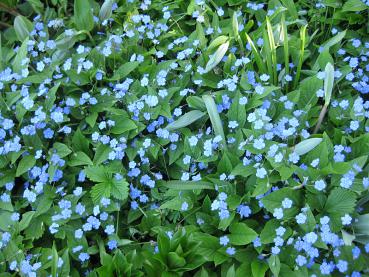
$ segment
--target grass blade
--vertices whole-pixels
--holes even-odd
[[[304,56],[305,45],[306,37],[306,33],[307,25],[306,25],[301,28],[300,33],[301,44],[300,45],[300,52],[298,64],[295,78],[294,82],[294,86],[296,89],[297,84],[298,84],[301,72],[302,65]]]
[[[319,130],[330,103],[334,82],[334,68],[332,64],[328,62],[325,68],[324,91],[325,103],[319,115],[318,121],[314,130],[314,134],[315,133]]]
[[[332,64],[328,62],[325,68],[324,90],[325,100],[325,105],[328,106],[329,106],[331,98],[333,88],[334,80],[334,68]]]
[[[277,83],[277,63],[276,48],[273,31],[272,26],[268,17],[266,18],[267,26],[267,31],[268,37],[269,47],[271,51],[271,61],[272,71],[273,75],[271,75],[273,85]]]
[[[214,186],[212,183],[205,181],[187,181],[175,180],[171,180],[173,181],[160,182],[160,185],[169,189],[178,190],[190,190],[207,189],[214,190]]]
[[[264,64],[262,60],[259,52],[255,46],[255,45],[252,40],[247,33],[246,35],[245,33],[246,37],[246,38],[251,47],[253,55],[254,55],[255,61],[258,67],[261,72],[262,73],[266,73],[266,69]]]
[[[286,7],[293,20],[299,19],[298,18],[298,13],[295,5],[293,0],[281,0],[282,4]]]
[[[206,65],[205,72],[206,73],[210,71],[218,65],[224,56],[228,49],[229,45],[229,41],[228,41],[219,46],[219,47],[216,51],[211,57]]]
[[[299,143],[295,145],[294,152],[296,152],[300,156],[305,154],[312,150],[321,143],[323,139],[321,138],[311,138],[304,140]]]
[[[216,136],[220,135],[222,139],[222,143],[224,147],[225,149],[226,147],[226,142],[221,120],[214,100],[211,96],[207,95],[202,96],[209,116],[213,127],[214,132]]]
[[[205,115],[205,113],[198,110],[194,110],[185,114],[180,117],[175,121],[169,124],[165,129],[171,131],[185,127],[191,124],[201,118]]]
[[[284,53],[285,72],[285,76],[289,74],[289,52],[288,37],[287,28],[285,20],[285,14],[283,13],[282,15],[281,24],[283,41]],[[286,81],[286,90],[288,93],[288,84]]]

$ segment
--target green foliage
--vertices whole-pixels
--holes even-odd
[[[0,8],[0,276],[71,276],[183,277],[361,276],[367,276],[369,260],[369,173],[368,30],[369,0],[332,1],[274,0],[263,1],[227,0],[126,1],[122,0],[2,0]]]

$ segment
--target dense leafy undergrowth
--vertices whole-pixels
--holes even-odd
[[[3,0],[0,4],[1,13],[0,86],[0,276],[241,276],[369,276],[369,187],[368,168],[369,140],[369,72],[368,1],[362,0],[297,0],[244,1],[240,0],[143,0],[105,0],[47,0]]]

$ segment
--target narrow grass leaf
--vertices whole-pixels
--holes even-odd
[[[260,73],[266,73],[266,68],[264,63],[263,62],[259,52],[252,40],[248,34],[244,34],[246,35],[246,38],[251,47],[252,51],[252,52],[254,56],[255,61],[260,71]]]
[[[282,4],[286,7],[293,20],[299,19],[298,18],[298,14],[295,4],[293,0],[281,0]]]
[[[334,81],[334,68],[332,64],[328,62],[325,68],[324,90],[325,100],[325,106],[328,106],[330,103],[331,98],[333,89]]]
[[[190,181],[172,180],[174,181],[161,182],[160,185],[169,189],[180,190],[188,190],[207,189],[213,190],[215,189],[213,184],[209,182],[205,181]]]
[[[299,59],[294,82],[294,87],[296,87],[298,83],[300,78],[302,65],[303,61],[305,48],[306,34],[307,24],[300,29],[300,50]]]
[[[225,137],[221,120],[214,100],[211,96],[207,95],[205,95],[201,98],[203,98],[209,116],[216,136],[220,135],[222,139],[222,143],[226,148]]]
[[[166,129],[171,131],[185,127],[191,124],[204,116],[206,114],[203,112],[198,110],[194,110],[185,114],[180,117],[175,121],[169,124],[166,128]]]
[[[211,57],[208,62],[205,69],[205,73],[209,72],[210,71],[218,65],[223,58],[227,51],[229,46],[229,41],[228,41],[219,46],[219,47],[216,51]]]
[[[271,59],[272,73],[271,77],[274,84],[277,82],[277,61],[276,48],[273,31],[272,26],[268,17],[266,19],[267,26],[267,30],[269,46],[271,53]]]
[[[311,151],[312,150],[321,143],[323,139],[321,138],[312,138],[302,141],[295,146],[294,151],[295,152],[300,156],[305,154]]]

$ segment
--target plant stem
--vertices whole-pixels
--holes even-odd
[[[317,124],[315,128],[313,133],[315,134],[320,128],[325,115],[327,111],[327,105],[324,105],[320,113]]]

